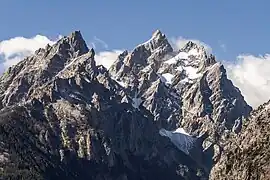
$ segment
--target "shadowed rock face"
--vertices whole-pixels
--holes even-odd
[[[206,52],[203,47],[190,42],[178,52],[174,52],[165,35],[159,31],[155,32],[150,40],[137,46],[132,52],[124,51],[118,58],[108,71],[102,66],[97,66],[95,60],[95,53],[93,49],[89,50],[78,30],[69,36],[63,38],[52,46],[37,50],[33,56],[28,57],[8,70],[0,79],[0,99],[1,103],[0,118],[0,178],[5,179],[91,179],[99,180],[166,179],[207,179],[214,160],[219,159],[221,143],[227,131],[242,128],[238,124],[248,115],[251,109],[246,103],[240,92],[227,78],[225,69],[221,64],[216,62],[214,56]],[[175,135],[174,130],[180,127],[185,128],[179,133]]]
[[[269,102],[262,105],[252,112],[246,123],[244,123],[242,131],[237,135],[232,135],[227,141],[225,146],[224,151],[219,161],[212,170],[211,175],[211,179],[232,179],[237,180],[248,179],[269,180],[270,178],[269,171],[270,173],[270,166],[269,162],[270,156],[269,142],[270,134],[270,129],[269,125],[270,121],[270,115]]]

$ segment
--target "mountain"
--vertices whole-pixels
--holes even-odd
[[[221,154],[223,142],[228,133],[238,133],[241,129],[242,120],[249,115],[251,108],[245,101],[240,92],[227,77],[225,68],[202,46],[189,41],[181,50],[174,50],[165,36],[161,31],[157,30],[147,42],[138,45],[131,51],[123,51],[108,70],[104,67],[96,65],[94,50],[88,48],[80,32],[76,31],[64,37],[52,46],[47,46],[36,51],[34,55],[26,58],[16,65],[9,68],[0,79],[0,177],[4,179],[92,179],[96,180],[169,179],[207,179],[213,164],[217,162]]]
[[[219,142],[227,134],[226,132],[233,130],[237,132],[242,128],[237,124],[241,124],[243,118],[247,117],[251,111],[251,107],[246,103],[238,88],[233,85],[231,81],[227,78],[226,71],[223,65],[215,59],[214,55],[210,54],[203,46],[196,44],[190,41],[181,49],[175,52],[172,48],[164,34],[157,30],[148,41],[139,45],[131,52],[124,51],[118,58],[109,70],[111,77],[121,84],[132,93],[137,91],[142,101],[142,106],[151,112],[154,117],[154,121],[160,129],[174,130],[180,127],[185,129],[190,134],[196,136],[201,136],[206,133],[209,135],[203,142],[204,151],[213,158],[206,165],[208,169],[215,163],[220,155],[222,147],[220,147]]]

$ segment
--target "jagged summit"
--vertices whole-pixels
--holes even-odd
[[[89,50],[85,41],[82,36],[81,32],[79,31],[74,31],[68,36],[64,37],[57,42],[56,44],[59,45],[60,50],[62,48],[64,49],[62,50],[70,51],[66,53],[72,53],[74,54],[73,57],[79,56],[88,52]]]
[[[182,49],[188,51],[192,50],[190,49],[195,49],[203,51],[206,51],[206,47],[205,49],[204,45],[197,43],[193,41],[188,41],[184,46]]]
[[[155,51],[172,51],[172,48],[167,39],[166,35],[161,32],[160,30],[156,30],[152,35],[152,37],[147,41],[143,43],[138,45],[135,49],[143,46],[144,47],[152,53]]]
[[[160,30],[157,30],[153,32],[151,38],[145,42],[139,45],[143,45],[149,43],[151,41],[158,41],[160,39],[166,39],[166,35],[161,32]]]
[[[158,29],[155,31],[154,32],[152,35],[152,37],[164,36],[164,34]]]
[[[67,36],[65,36],[61,39],[65,38],[63,39],[67,38],[73,41],[77,41],[84,42],[84,40],[80,30],[76,30],[72,32]]]
[[[70,37],[72,37],[76,39],[78,39],[76,38],[82,39],[82,35],[80,30],[76,30],[72,32],[71,31]]]
[[[50,53],[53,57],[53,55],[57,55],[66,59],[74,58],[84,54],[88,52],[89,50],[86,43],[81,34],[80,31],[73,31],[69,36],[65,36],[60,39],[54,44],[52,46],[48,44],[47,44],[45,48],[41,48],[36,51],[35,54],[36,55],[40,56],[44,55],[48,56]]]
[[[152,38],[150,39],[157,39],[155,40],[160,39],[166,39],[166,35],[161,32],[160,30],[156,30],[152,35]]]

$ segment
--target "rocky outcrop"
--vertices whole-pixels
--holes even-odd
[[[233,180],[251,179],[266,180],[270,179],[269,173],[270,167],[269,160],[270,156],[269,145],[270,129],[269,125],[270,119],[269,120],[270,114],[270,104],[269,102],[262,105],[252,112],[251,116],[244,123],[242,131],[237,135],[233,134],[229,137],[225,143],[224,151],[220,159],[217,163],[212,170],[210,178],[214,180],[219,179],[235,179]]]

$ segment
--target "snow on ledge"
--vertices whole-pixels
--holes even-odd
[[[160,128],[159,134],[162,136],[168,137],[171,141],[178,149],[182,151],[188,155],[189,155],[189,151],[195,146],[196,140],[197,138],[190,136],[183,128],[179,128],[174,131],[168,131],[162,128],[161,130]]]
[[[162,81],[167,84],[171,84],[172,82],[172,78],[173,80],[174,75],[170,73],[163,73],[165,74],[161,74],[161,81]]]
[[[138,91],[137,93],[136,91],[135,96],[132,100],[132,105],[135,109],[139,110],[139,107],[142,102],[142,99],[139,97],[138,99]]]
[[[164,63],[171,64],[176,64],[177,62],[178,61],[182,59],[188,59],[188,54],[185,52],[181,52],[174,57],[164,62]]]

